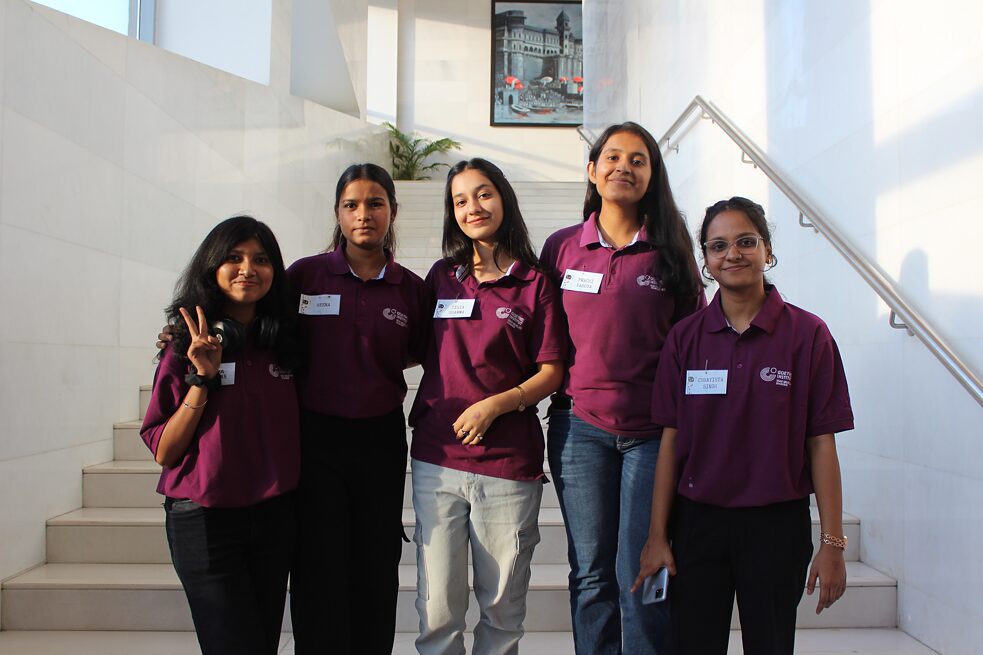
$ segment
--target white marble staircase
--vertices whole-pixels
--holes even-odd
[[[138,436],[140,420],[117,423],[113,428],[114,461],[87,467],[83,473],[83,507],[47,521],[47,562],[2,584],[0,653],[196,652],[194,641],[185,634],[193,626],[184,596],[169,561],[159,497],[154,490],[160,469]],[[849,540],[847,593],[835,606],[816,617],[814,600],[805,599],[799,609],[799,627],[805,629],[799,643],[814,643],[807,652],[880,652],[931,653],[896,630],[898,612],[896,581],[859,562],[860,524],[857,518],[845,514],[844,523]],[[544,539],[535,554],[523,653],[572,654],[567,590],[566,539],[554,489],[548,484],[540,519]],[[442,183],[398,184],[401,207],[398,220],[401,261],[423,275],[439,254]],[[579,220],[583,184],[521,184],[516,185],[537,249],[552,230]],[[416,628],[414,552],[405,546],[400,571],[397,653],[410,653]],[[844,634],[867,647],[826,649],[822,634],[841,640]],[[411,493],[405,495],[404,524],[413,526]],[[89,652],[77,645],[98,642],[104,631],[108,636]],[[141,389],[141,416],[146,407],[150,388]],[[417,382],[418,369],[411,373],[411,398]],[[814,541],[819,525],[814,515]],[[288,634],[283,647],[290,653]],[[472,598],[472,626],[476,614]],[[157,642],[170,644],[155,650]]]

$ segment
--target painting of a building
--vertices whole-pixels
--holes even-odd
[[[581,6],[579,2],[534,3],[530,2],[493,2],[493,46],[492,125],[580,125],[583,117],[583,45],[581,35]],[[549,16],[553,16],[551,24],[543,24]]]

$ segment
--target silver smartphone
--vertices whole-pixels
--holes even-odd
[[[643,584],[642,604],[660,603],[666,599],[668,592],[669,573],[667,568],[662,567],[654,574],[646,578]]]

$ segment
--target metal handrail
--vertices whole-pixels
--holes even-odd
[[[864,256],[817,207],[807,200],[799,190],[779,172],[769,158],[728,118],[711,102],[697,95],[659,141],[659,146],[664,155],[668,150],[678,151],[678,144],[685,134],[670,147],[671,140],[682,128],[693,113],[700,110],[700,119],[708,119],[721,128],[742,150],[742,161],[752,164],[766,175],[799,210],[799,224],[822,234],[890,308],[889,324],[895,329],[907,329],[908,333],[918,338],[974,398],[983,407],[983,383],[973,370],[958,356],[936,330],[899,292],[892,281],[879,267]]]
[[[587,143],[589,148],[593,147],[595,140],[588,133],[587,129],[585,125],[582,124],[578,126],[577,125],[576,130],[579,135],[581,139]]]

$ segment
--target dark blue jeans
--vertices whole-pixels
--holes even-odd
[[[293,494],[285,494],[249,507],[241,508],[205,508],[189,500],[165,500],[166,530],[173,564],[186,593],[203,655],[274,655],[278,650],[287,586],[287,580],[295,533],[295,511]]]
[[[566,527],[570,567],[569,586],[575,647],[577,655],[666,655],[669,651],[669,602],[643,606],[640,592],[634,595],[628,590],[638,573],[640,554],[648,535],[654,472],[660,444],[660,439],[635,439],[617,436],[590,425],[567,410],[549,410],[548,455]]]

